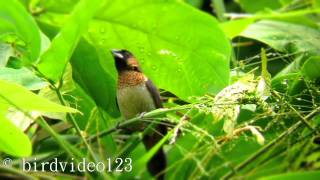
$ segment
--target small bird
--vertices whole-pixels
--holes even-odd
[[[150,79],[147,78],[143,73],[136,58],[133,55],[133,54],[126,50],[111,50],[112,54],[115,60],[115,65],[118,73],[117,96],[117,102],[121,113],[125,119],[130,119],[136,117],[136,116],[153,110],[159,108],[163,108],[161,101],[159,92]],[[162,172],[166,167],[166,157],[162,147],[161,147],[151,159],[148,163],[148,169],[151,174],[159,179],[164,179],[164,173]],[[165,125],[161,124],[158,124],[155,129],[155,132],[149,133],[143,136],[143,143],[146,149],[149,150],[156,144],[160,141],[163,136],[167,133],[167,129]],[[132,132],[142,131],[146,128],[148,124],[141,122],[134,124],[128,129]]]

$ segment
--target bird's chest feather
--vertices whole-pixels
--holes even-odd
[[[119,88],[117,91],[117,100],[121,114],[126,118],[124,119],[129,119],[134,117],[144,112],[147,112],[152,110],[155,109],[155,105],[153,101],[153,99],[150,93],[144,83],[138,85]]]

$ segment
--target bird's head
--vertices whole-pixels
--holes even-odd
[[[141,72],[141,70],[139,64],[137,60],[133,55],[132,53],[126,50],[111,50],[111,52],[115,60],[116,70],[117,68],[118,73],[125,71],[134,71]]]

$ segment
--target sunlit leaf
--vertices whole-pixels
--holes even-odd
[[[170,0],[161,0],[151,1],[141,0],[124,2],[119,0],[109,1],[95,17],[91,23],[86,38],[90,42],[97,48],[101,57],[102,64],[108,65],[103,69],[115,77],[114,62],[109,50],[116,48],[121,49],[127,49],[134,53],[139,60],[143,70],[155,83],[159,87],[170,91],[182,98],[187,100],[189,96],[196,95],[201,95],[208,92],[212,93],[216,93],[229,83],[229,67],[230,45],[226,37],[219,27],[217,21],[213,18],[183,3]],[[41,22],[56,25],[58,19],[54,19],[54,24],[51,17],[56,17],[65,18],[64,14],[52,12],[48,8],[48,13],[37,19]],[[44,1],[42,6],[47,7]]]
[[[240,19],[232,20],[225,22],[221,24],[221,27],[224,31],[227,36],[231,39],[232,39],[237,36],[241,34],[241,32],[245,30],[248,26],[254,22],[256,20],[253,18],[248,18],[244,19]]]
[[[19,108],[26,111],[35,110],[45,112],[74,112],[72,113],[78,112],[77,110],[72,108],[63,106],[52,102],[48,100],[33,93],[20,85],[6,81],[2,80],[0,80],[0,104],[3,104],[12,106],[16,108]]]
[[[89,20],[92,18],[96,11],[101,5],[101,1],[97,0],[90,1],[88,0],[81,0],[75,8],[67,23],[67,25],[63,27],[58,35],[54,39],[51,44],[49,48],[41,57],[38,67],[41,73],[45,75],[48,78],[54,81],[58,81],[62,77],[65,67],[71,56],[82,34],[87,28]]]

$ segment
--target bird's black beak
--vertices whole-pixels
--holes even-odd
[[[116,58],[114,59],[124,59],[124,56],[122,52],[121,51],[121,50],[120,50],[115,49],[111,50],[112,55]]]

